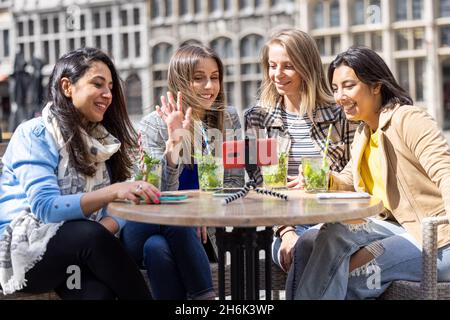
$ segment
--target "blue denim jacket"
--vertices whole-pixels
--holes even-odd
[[[30,210],[41,221],[45,223],[55,223],[68,220],[88,219],[81,210],[80,201],[83,193],[65,195],[61,195],[60,189],[57,182],[57,170],[59,159],[59,154],[54,140],[46,130],[43,120],[39,117],[28,121],[20,125],[16,130],[9,143],[6,151],[2,159],[3,165],[3,171],[0,177],[0,235],[17,214],[24,210]],[[113,217],[118,224],[120,228],[125,224],[125,220]],[[107,215],[105,207],[102,215]]]

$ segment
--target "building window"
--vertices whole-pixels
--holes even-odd
[[[134,35],[135,53],[135,57],[140,57],[141,55],[141,45],[140,36],[140,32],[135,32]]]
[[[106,25],[107,28],[111,28],[112,26],[112,16],[111,11],[107,10],[105,13]]]
[[[43,18],[41,21],[41,29],[42,34],[48,34],[48,20],[47,18]]]
[[[381,0],[354,0],[353,3],[352,21],[352,25],[372,24],[381,23]]]
[[[10,54],[9,37],[9,30],[3,30],[3,43],[4,57],[8,57]]]
[[[324,6],[322,1],[319,2],[318,1],[314,7],[314,28],[317,29],[323,28],[325,24],[324,23]]]
[[[172,0],[166,0],[164,1],[165,5],[165,16],[168,17],[172,16],[173,12],[172,5]]]
[[[218,54],[219,54],[222,60],[233,58],[233,52],[232,43],[231,39],[223,37],[215,39],[211,42],[211,48]]]
[[[85,16],[86,15],[82,14],[80,16],[80,30],[85,30]]]
[[[424,101],[424,82],[425,62],[424,58],[410,58],[408,59],[403,59],[397,60],[397,67],[398,79],[399,83],[403,88],[409,92],[411,96],[414,101]]]
[[[34,35],[34,22],[33,20],[29,20],[29,28],[28,32],[29,30],[29,35],[32,36],[30,35]]]
[[[142,84],[140,79],[138,75],[134,74],[128,77],[125,82],[125,93],[127,104],[128,113],[131,115],[142,115]]]
[[[232,7],[232,0],[223,0],[224,7],[224,11],[231,11]]]
[[[187,15],[189,13],[188,0],[179,0],[178,4],[179,14],[181,16]]]
[[[259,52],[263,45],[263,37],[259,35],[252,34],[245,37],[241,40],[241,57],[257,57],[259,54]]]
[[[220,10],[219,4],[219,0],[210,0],[208,1],[209,7],[209,11],[210,13],[215,12]]]
[[[60,40],[56,39],[58,40],[55,40],[54,44],[55,56],[55,61],[59,59],[60,57]]]
[[[21,21],[19,21],[17,25],[18,32],[18,36],[20,37],[24,36],[24,23]]]
[[[156,103],[159,104],[159,97],[167,92],[167,75],[169,60],[173,53],[173,48],[170,44],[166,43],[161,43],[153,47],[152,52],[152,67],[153,89],[153,98]]]
[[[423,18],[423,0],[395,0],[395,17],[396,21],[411,20],[419,20]]]
[[[331,2],[330,7],[330,25],[331,27],[335,27],[340,25],[340,8],[339,1],[335,0]]]
[[[129,38],[128,33],[124,33],[120,36],[122,36],[122,52],[121,57],[127,59],[129,56],[129,44],[128,42]]]
[[[100,16],[100,12],[94,12],[93,15],[93,19],[94,29],[98,29],[100,28],[101,20]]]
[[[171,56],[172,54],[172,46],[166,43],[162,43],[160,44],[159,44],[153,48],[152,57],[152,63],[155,64],[168,64]]]
[[[95,36],[95,41],[94,39],[95,47],[98,48],[102,48],[101,40],[101,36]]]
[[[341,52],[342,48],[341,47],[341,36],[338,34],[334,35],[330,35],[328,36],[316,37],[314,38],[320,54],[322,56],[334,56]]]
[[[373,32],[368,32],[354,33],[353,36],[353,45],[358,46],[366,46],[374,50],[374,51],[381,52],[382,50],[382,32],[380,31],[375,31]]]
[[[53,20],[53,32],[55,33],[59,33],[59,19],[58,17],[54,17]]]
[[[414,28],[410,29],[402,29],[395,31],[396,47],[396,51],[407,50],[412,50],[423,49],[424,45],[424,32],[425,32],[424,28]]]
[[[258,90],[260,86],[261,82],[260,80],[256,80],[254,81],[244,81],[241,83],[242,101],[242,106],[244,110],[254,105],[256,101],[257,97]]]
[[[121,25],[123,26],[127,26],[128,24],[128,14],[127,10],[124,9],[120,11]]]
[[[440,46],[445,47],[449,47],[450,45],[450,25],[446,25],[448,26],[442,26],[440,29]]]
[[[133,15],[134,25],[139,25],[140,23],[140,12],[139,8],[134,8],[133,11]]]
[[[450,0],[440,0],[439,5],[439,16],[442,17],[450,17]]]
[[[107,51],[109,56],[112,57],[113,55],[113,39],[112,34],[108,34],[107,37]]]
[[[68,46],[70,51],[75,50],[75,40],[74,38],[70,38],[69,40],[68,38],[69,42]]]
[[[196,14],[200,14],[202,11],[202,0],[194,0],[194,13]]]
[[[152,0],[151,3],[151,16],[152,18],[156,18],[161,16],[161,10],[159,0]]]

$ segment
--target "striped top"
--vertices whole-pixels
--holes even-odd
[[[301,163],[301,157],[306,156],[320,156],[321,154],[319,148],[313,143],[310,132],[312,124],[312,122],[307,115],[300,115],[296,113],[291,113],[281,109],[281,115],[283,123],[287,129],[291,139],[288,162],[288,175],[297,176],[299,171],[299,166]]]

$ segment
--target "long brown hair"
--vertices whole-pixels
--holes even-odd
[[[212,49],[202,45],[196,44],[188,44],[180,47],[174,54],[169,62],[168,75],[168,89],[176,96],[177,91],[183,93],[183,111],[185,112],[189,106],[192,108],[192,116],[194,120],[202,121],[206,124],[208,128],[213,128],[218,129],[223,135],[224,125],[224,116],[225,100],[223,80],[223,63],[217,54]],[[194,80],[194,74],[195,68],[201,59],[213,59],[217,63],[219,74],[220,89],[216,98],[211,107],[207,108],[203,105],[201,100],[195,93],[192,88],[192,84]],[[192,124],[190,130],[193,136],[193,126]]]

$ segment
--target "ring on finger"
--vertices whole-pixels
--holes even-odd
[[[142,189],[142,185],[140,184],[138,184],[137,188],[136,186],[136,191],[135,192],[137,193],[141,191]]]

